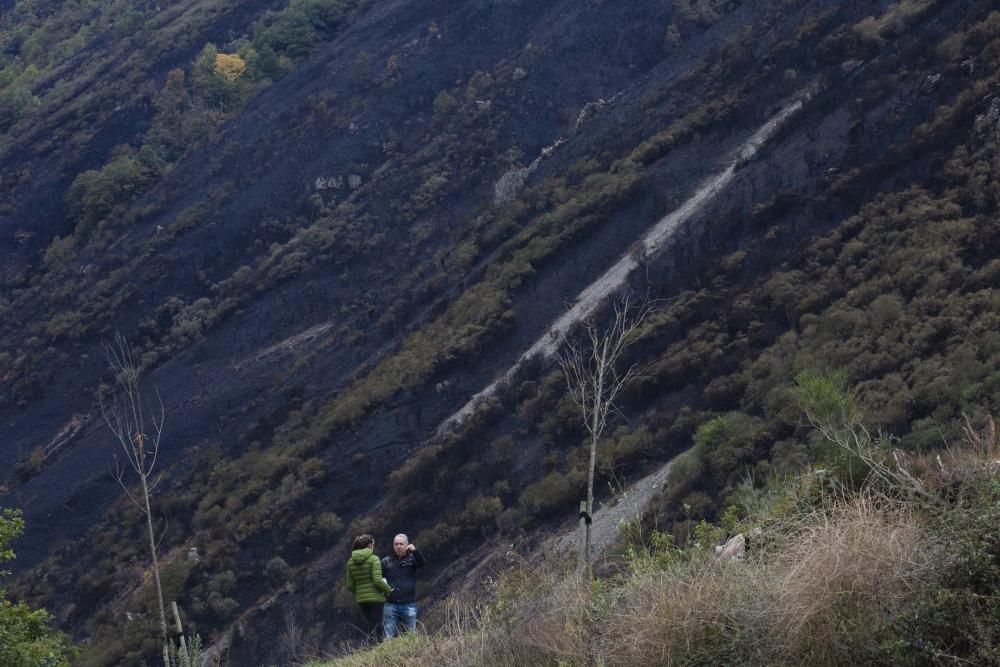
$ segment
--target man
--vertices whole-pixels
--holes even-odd
[[[381,562],[383,574],[391,590],[386,597],[386,603],[383,610],[383,623],[386,638],[392,638],[400,634],[405,630],[412,632],[416,629],[417,608],[416,603],[416,569],[423,567],[426,561],[414,545],[409,543],[408,538],[405,534],[397,534],[393,542],[393,553],[383,558]]]

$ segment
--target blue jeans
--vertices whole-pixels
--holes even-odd
[[[416,628],[417,608],[416,603],[385,603],[383,610],[383,623],[386,638],[392,638],[402,634],[403,631],[407,631],[414,632]]]

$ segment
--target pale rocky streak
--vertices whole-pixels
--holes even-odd
[[[596,559],[605,554],[618,541],[620,525],[638,518],[657,494],[661,492],[667,482],[672,464],[672,460],[629,486],[624,492],[620,493],[610,502],[594,506],[591,541],[591,558]],[[579,533],[575,520],[542,544],[541,553],[562,557],[578,548]]]
[[[438,429],[439,433],[445,432],[475,413],[479,405],[494,394],[501,383],[510,380],[527,360],[537,357],[548,358],[557,352],[565,336],[574,325],[590,316],[606,298],[622,288],[630,275],[638,266],[634,250],[622,258],[599,278],[584,289],[569,310],[556,320],[538,340],[500,377],[471,398],[462,408],[442,422]],[[802,98],[788,105],[759,128],[738,150],[736,159],[722,172],[704,182],[689,199],[654,225],[635,248],[651,257],[663,251],[678,229],[727,187],[734,177],[738,168],[753,159],[767,142],[788,120],[801,110],[812,93],[806,93]],[[537,165],[537,158],[532,167]]]

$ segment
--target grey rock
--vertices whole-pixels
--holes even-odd
[[[512,169],[505,173],[497,182],[494,187],[494,199],[495,205],[499,206],[513,200],[523,188],[526,181],[537,169],[542,161],[552,156],[558,148],[566,142],[565,138],[560,138],[555,143],[542,149],[540,155],[526,167]]]
[[[728,540],[724,545],[716,547],[716,561],[719,563],[734,561],[738,562],[744,560],[746,555],[746,537],[742,534],[738,534]]]
[[[941,74],[935,73],[927,76],[919,86],[919,92],[924,95],[928,95],[934,92],[939,86],[943,78]]]
[[[511,169],[501,176],[494,186],[494,201],[497,206],[510,202],[518,195],[527,179],[534,170],[529,167]]]
[[[861,60],[855,59],[851,59],[846,61],[841,64],[841,73],[846,75],[851,73],[858,69],[864,62]]]
[[[984,134],[992,130],[1000,132],[1000,97],[994,97],[991,101],[990,107],[985,113],[977,115],[975,119],[974,127],[977,134]]]
[[[603,98],[596,101],[587,103],[581,110],[579,114],[575,125],[574,132],[577,132],[608,106],[619,100],[624,93],[620,92],[607,101]]]
[[[320,191],[330,189],[341,189],[344,185],[344,178],[341,176],[332,176],[330,177],[319,177],[315,180],[314,185],[315,190]]]

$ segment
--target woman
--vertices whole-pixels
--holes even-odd
[[[352,555],[347,564],[347,573],[348,587],[362,611],[367,622],[367,636],[369,641],[376,641],[380,636],[385,596],[391,589],[383,578],[380,560],[374,553],[374,540],[371,535],[365,534],[354,538]]]

